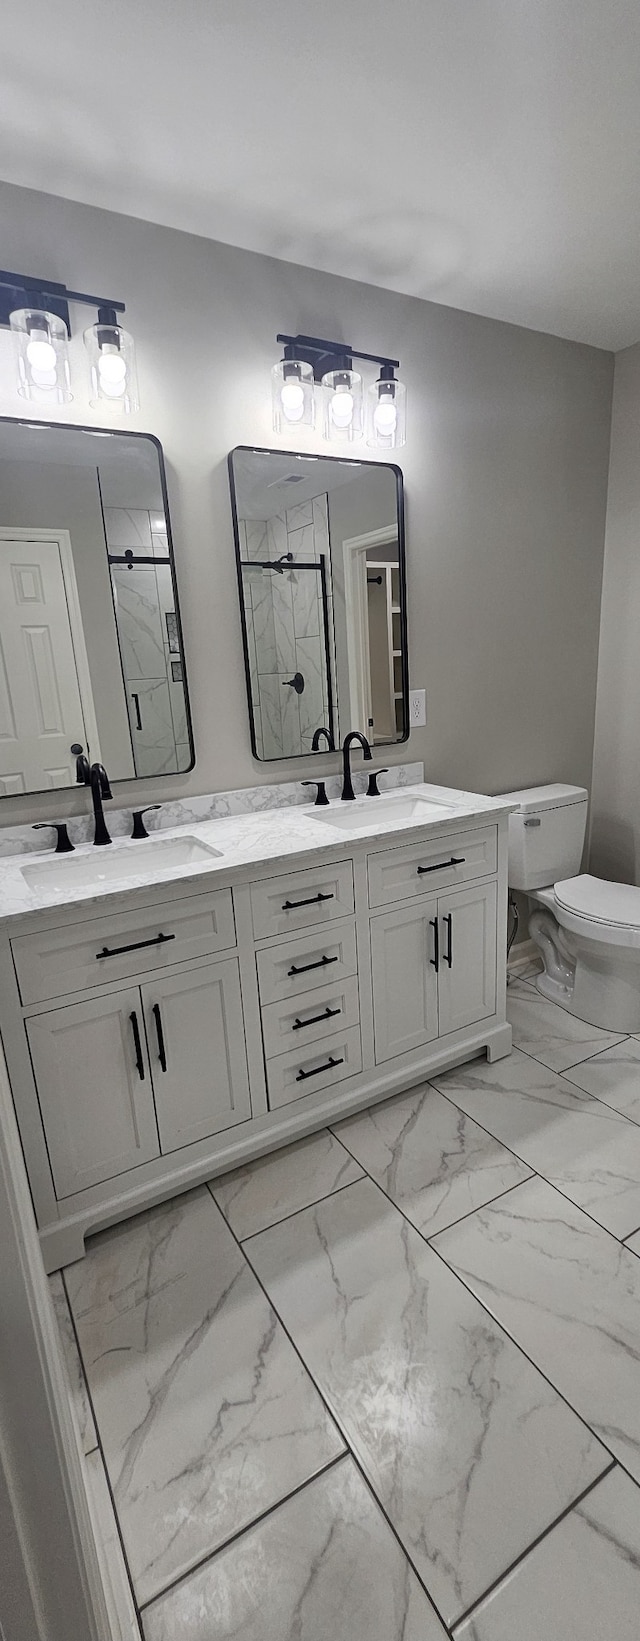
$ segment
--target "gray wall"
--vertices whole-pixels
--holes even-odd
[[[384,759],[424,758],[428,779],[491,791],[557,778],[590,784],[613,360],[604,352],[273,260],[140,221],[2,185],[3,264],[124,299],[138,346],[142,412],[130,422],[161,437],[166,453],[198,762],[192,775],[138,783],[136,802],[313,774],[318,759],[258,766],[250,752],[225,457],[239,443],[271,444],[269,377],[278,329],[344,336],[363,349],[401,357],[409,396],[409,442],[400,455],[406,483],[411,684],[427,689],[427,725]],[[82,800],[71,794],[29,802],[5,799],[1,812],[7,823],[81,806]],[[0,335],[0,408],[5,415],[25,413],[12,390],[7,336]],[[80,393],[60,419],[101,423]],[[84,366],[80,333],[71,344],[77,376]],[[132,785],[117,790],[123,803],[134,798]],[[306,448],[326,449],[312,434]]]
[[[640,343],[616,355],[600,645],[592,798],[590,866],[595,873],[621,881],[640,883]]]

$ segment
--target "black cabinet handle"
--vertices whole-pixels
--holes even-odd
[[[434,931],[434,957],[429,960],[431,965],[438,973],[439,965],[439,928],[437,917],[429,921],[429,925]]]
[[[171,941],[177,937],[173,934],[166,935],[160,931],[158,935],[147,940],[137,942],[126,945],[119,948],[113,948],[103,947],[101,951],[96,954],[96,960],[102,960],[106,958],[113,957],[137,950],[146,948]]]
[[[166,1074],[167,1068],[166,1054],[160,1008],[159,1004],[155,1003],[152,1008],[153,1015],[156,1029],[158,1053],[158,1057],[162,1072]]]
[[[296,909],[320,903],[335,898],[334,893],[324,893],[320,892],[313,897],[293,902],[286,900],[282,905],[282,910]]]
[[[296,1081],[301,1081],[306,1080],[320,1073],[344,1063],[344,1057],[337,1058],[330,1056],[328,1060],[322,1065],[308,1071],[300,1070],[297,1075]]]
[[[452,914],[447,914],[443,916],[443,922],[447,927],[447,932],[448,936],[447,943],[447,948],[443,955],[446,962],[450,969],[452,965]]]
[[[449,860],[435,863],[434,865],[426,866],[418,866],[417,871],[418,875],[421,875],[455,866],[465,863],[466,857],[455,857],[451,856]]]
[[[136,1060],[135,1061],[140,1080],[144,1080],[145,1075],[141,1041],[136,1011],[134,1009],[129,1016],[133,1034]]]
[[[136,721],[136,727],[138,731],[142,731],[142,721],[140,711],[139,698],[139,694],[135,692],[132,692],[132,699],[135,705]]]
[[[297,1017],[291,1028],[294,1031],[305,1028],[319,1022],[339,1015],[343,1011],[339,1008],[333,1008],[327,1007],[322,1013],[303,1021]]]
[[[316,969],[323,968],[339,961],[337,956],[328,957],[324,954],[321,959],[305,965],[294,966],[293,964],[288,971],[288,976],[291,977],[297,976]]]

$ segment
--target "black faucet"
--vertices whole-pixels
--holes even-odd
[[[95,822],[94,845],[101,846],[111,844],[112,840],[108,832],[103,811],[102,800],[113,798],[106,770],[100,763],[89,764],[85,755],[79,755],[76,760],[76,779],[78,783],[88,785],[91,789]]]
[[[311,750],[315,752],[319,750],[320,740],[321,736],[327,739],[327,750],[332,752],[336,750],[332,732],[324,726],[319,726],[314,732],[312,740]]]
[[[353,800],[355,796],[352,783],[350,761],[350,748],[353,742],[358,741],[362,748],[365,760],[371,761],[372,755],[371,748],[365,736],[360,731],[352,731],[346,735],[343,744],[343,787],[341,797],[342,801]]]

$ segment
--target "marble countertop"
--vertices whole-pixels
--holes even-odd
[[[321,811],[295,805],[155,830],[144,845],[145,856],[158,840],[194,838],[219,853],[185,866],[145,864],[135,876],[129,875],[131,851],[142,850],[139,841],[117,838],[108,852],[110,872],[117,852],[126,856],[126,877],[100,880],[101,859],[105,852],[85,843],[68,856],[57,856],[52,852],[9,855],[0,859],[0,924],[34,914],[100,903],[110,903],[115,897],[196,879],[204,891],[221,879],[236,880],[267,868],[280,871],[313,865],[313,855],[348,856],[356,844],[415,843],[427,833],[442,833],[511,812],[515,806],[503,799],[420,783],[380,795],[380,813],[375,799],[360,797],[348,808],[359,823],[344,830],[327,822],[332,810],[345,814],[339,800]],[[392,798],[405,802],[412,797],[438,802],[443,811],[432,816],[384,816]],[[60,885],[30,884],[25,874],[46,863],[56,864],[64,880]],[[86,861],[95,859],[96,878],[87,884],[77,881],[73,863]]]

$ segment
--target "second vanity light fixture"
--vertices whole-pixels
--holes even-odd
[[[69,303],[76,303],[97,309],[97,321],[83,333],[88,356],[91,404],[97,407],[109,406],[120,414],[128,414],[140,409],[133,337],[118,321],[125,308],[124,303],[70,290],[61,284],[0,271],[0,326],[9,327],[14,337],[17,375],[16,386],[20,397],[42,404],[65,404],[74,399],[67,342],[71,333]]]
[[[319,398],[322,411],[324,437],[331,442],[346,443],[363,436],[365,398],[363,376],[353,365],[354,359],[379,366],[377,378],[366,391],[366,438],[370,446],[389,450],[404,445],[406,438],[406,388],[396,375],[400,361],[358,351],[347,345],[304,335],[291,336],[280,334],[275,339],[284,346],[283,358],[272,368],[272,403],[274,432],[280,434],[291,428],[316,425]]]

